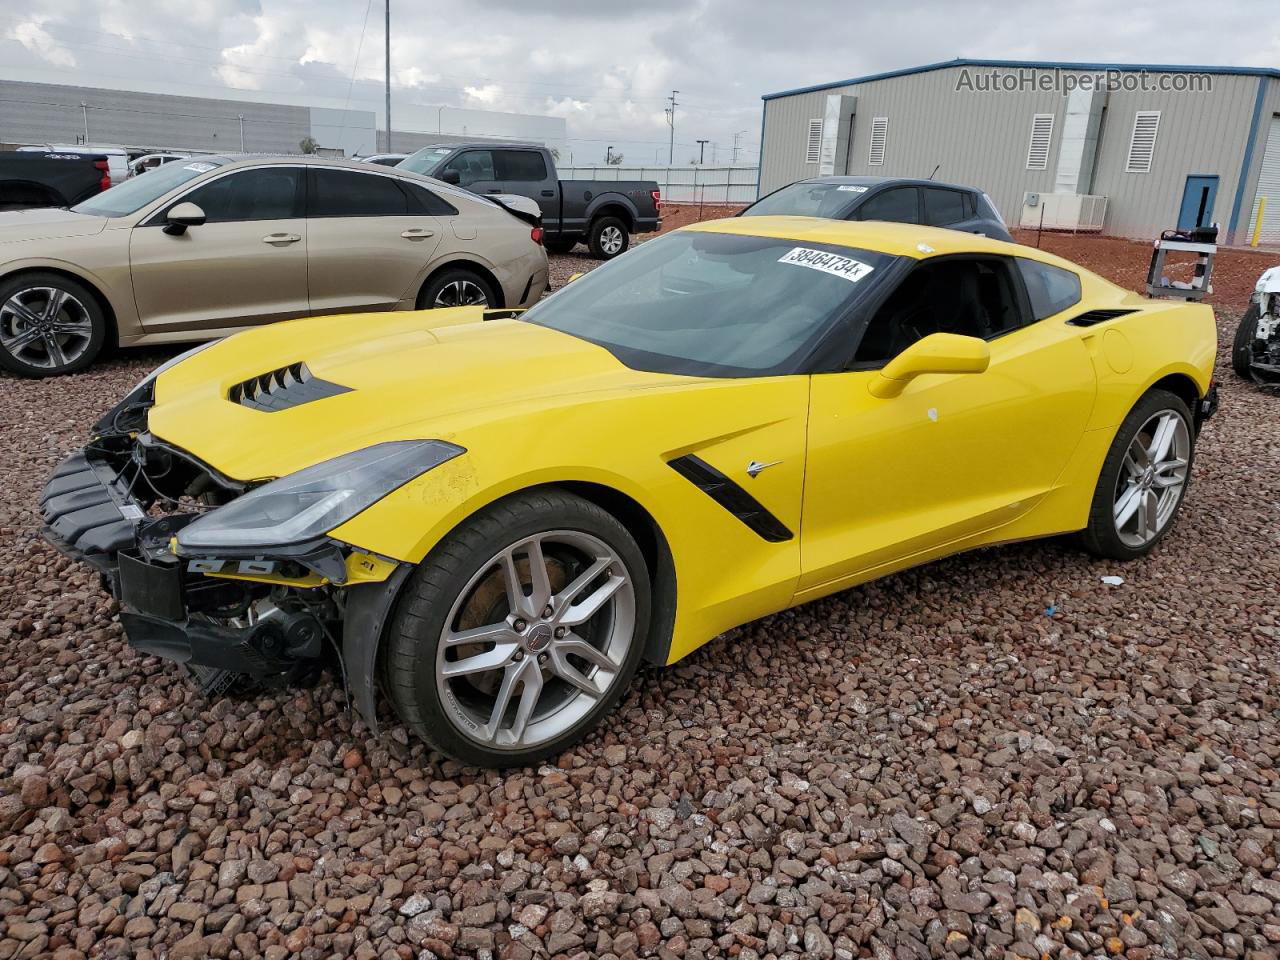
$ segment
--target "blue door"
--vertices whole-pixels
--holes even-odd
[[[1207,226],[1212,222],[1213,210],[1219,179],[1217,175],[1189,175],[1187,178],[1177,224],[1178,230],[1188,230],[1198,226]]]

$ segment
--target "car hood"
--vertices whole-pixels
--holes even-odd
[[[230,478],[243,482],[277,477],[377,442],[405,439],[444,439],[466,446],[468,425],[518,415],[546,406],[606,398],[612,392],[650,389],[693,379],[631,370],[605,349],[576,338],[500,313],[487,321],[482,307],[336,316],[279,323],[238,334],[196,354],[159,375],[147,426],[154,436],[189,453]]]
[[[59,239],[93,235],[101,232],[107,223],[106,218],[83,215],[61,208],[36,208],[25,210],[0,212],[0,243],[28,240]]]

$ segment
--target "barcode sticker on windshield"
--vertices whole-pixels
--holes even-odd
[[[810,248],[796,247],[780,258],[778,262],[803,266],[843,278],[854,283],[858,282],[874,270],[872,266],[852,258]]]
[[[845,184],[847,185],[838,185],[837,190],[841,192],[846,192],[863,193],[867,191],[869,187],[863,186]]]
[[[200,162],[195,162],[184,165],[184,169],[193,171],[200,173],[215,169],[215,164]]]

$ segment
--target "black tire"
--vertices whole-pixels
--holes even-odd
[[[1251,382],[1255,380],[1250,368],[1252,349],[1260,316],[1260,304],[1252,303],[1240,321],[1235,334],[1232,352],[1232,367],[1236,374],[1242,378]]]
[[[1105,459],[1094,494],[1087,527],[1078,536],[1084,548],[1097,556],[1120,560],[1132,560],[1147,555],[1172,529],[1190,486],[1195,454],[1195,434],[1193,417],[1185,402],[1176,395],[1161,389],[1152,389],[1141,398],[1122,422]],[[1183,418],[1189,434],[1189,451],[1186,467],[1186,478],[1177,501],[1164,524],[1150,541],[1137,547],[1124,542],[1116,528],[1114,513],[1117,492],[1127,450],[1144,425],[1154,416],[1163,411],[1171,411]]]
[[[75,373],[89,366],[100,353],[107,338],[108,322],[97,295],[85,285],[60,274],[30,271],[0,282],[0,367],[20,376],[38,378]],[[76,333],[52,333],[11,349],[10,344],[31,332],[33,326],[10,307],[11,302],[39,310],[50,301],[46,291],[54,291],[65,297],[61,308],[54,318],[39,317],[41,321],[56,324],[64,330],[76,329]],[[48,361],[35,362],[42,357]]]
[[[583,739],[616,704],[631,681],[642,656],[650,616],[651,590],[645,561],[633,537],[617,519],[597,505],[552,487],[509,496],[476,514],[447,536],[424,560],[406,586],[389,625],[383,662],[384,686],[401,719],[432,747],[463,762],[489,768],[526,766],[560,752]],[[574,530],[602,540],[621,559],[634,590],[633,634],[618,672],[593,707],[570,728],[559,735],[528,748],[495,749],[465,735],[445,705],[437,684],[437,658],[446,619],[470,582],[490,564],[492,558],[512,544],[541,532]]]
[[[548,253],[562,255],[570,253],[577,245],[579,239],[576,238],[572,239],[547,239],[543,241]]]
[[[502,306],[502,300],[490,281],[473,270],[463,267],[445,268],[430,278],[420,292],[417,303],[418,309],[444,308],[454,306],[483,306],[489,308],[498,308]],[[449,294],[453,291],[458,291],[464,301],[468,300],[467,293],[472,290],[478,290],[483,299],[483,303],[478,300],[458,303],[438,302],[453,299]]]
[[[609,260],[624,253],[629,248],[630,236],[627,226],[620,218],[612,216],[601,216],[592,221],[588,232],[587,243],[592,256],[600,260]]]

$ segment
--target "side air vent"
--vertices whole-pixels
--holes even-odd
[[[792,539],[793,533],[763,505],[730,478],[697,456],[690,454],[670,461],[669,466],[692,483],[763,539],[769,542],[783,542]]]
[[[349,392],[350,388],[315,377],[304,362],[298,362],[263,374],[232,386],[227,397],[233,402],[263,412],[277,412],[318,400]]]
[[[1071,325],[1088,327],[1137,312],[1133,309],[1097,309],[1088,311],[1075,317],[1067,322]]]

